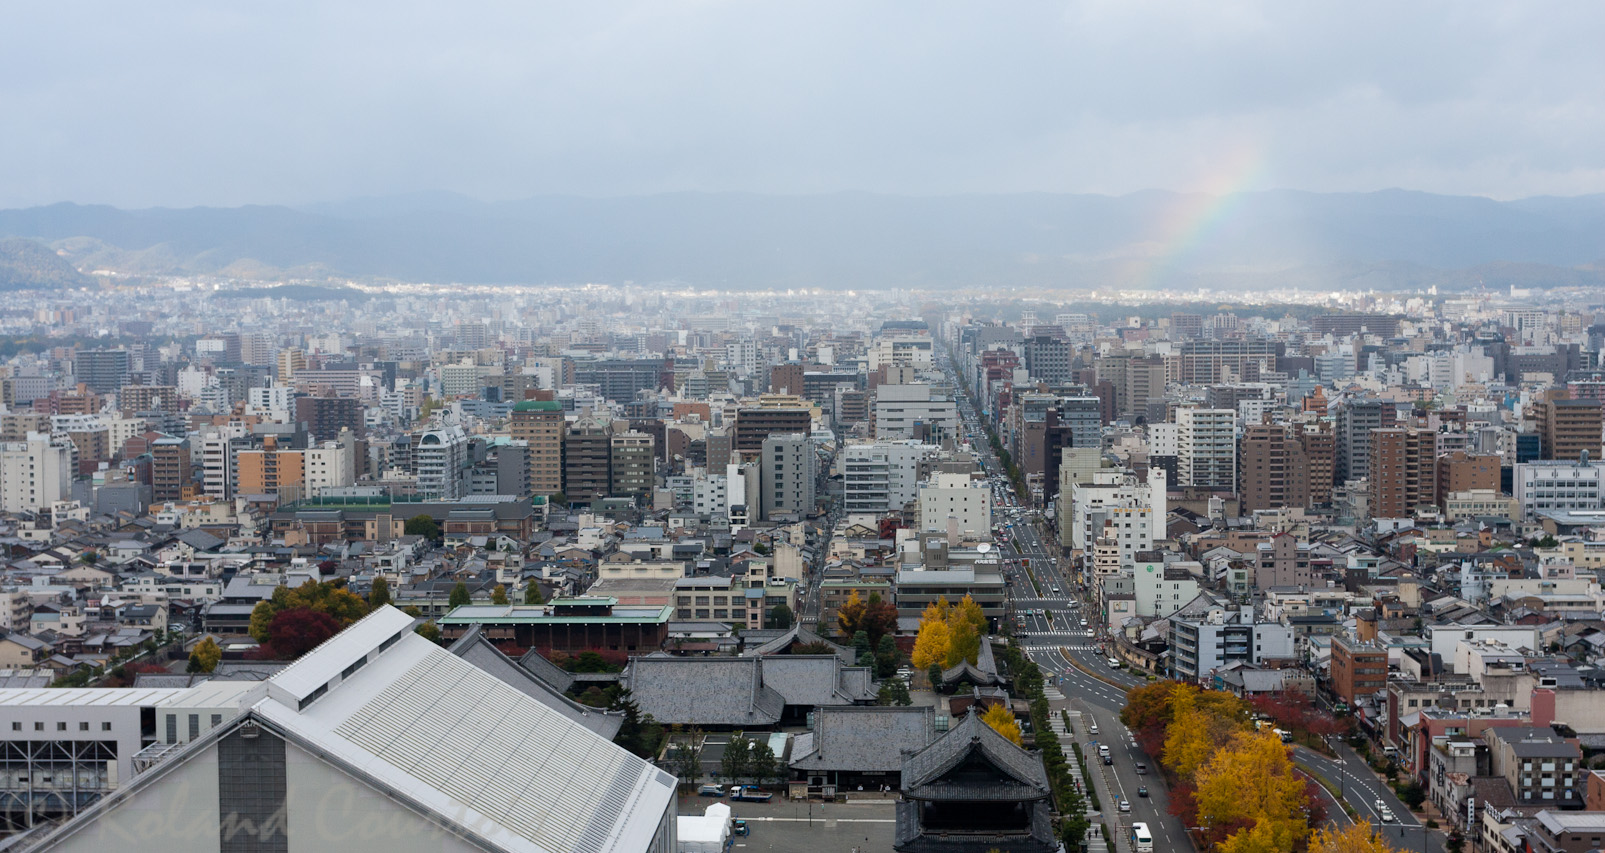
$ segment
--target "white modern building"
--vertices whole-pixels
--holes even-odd
[[[903,385],[882,385],[877,388],[874,413],[876,438],[896,440],[903,439],[951,437],[960,434],[957,407],[951,395],[928,384],[918,383]]]
[[[74,446],[68,438],[30,432],[24,441],[0,442],[0,512],[36,512],[68,497],[71,489]]]
[[[1515,500],[1524,519],[1530,519],[1535,512],[1605,509],[1605,465],[1598,460],[1588,462],[1574,461],[1539,461],[1520,463],[1514,466],[1512,487]]]
[[[1293,628],[1280,622],[1257,619],[1251,606],[1230,606],[1216,602],[1200,608],[1200,612],[1185,615],[1177,614],[1171,617],[1171,671],[1175,679],[1197,683],[1207,682],[1217,669],[1236,662],[1260,664],[1268,660],[1287,660],[1295,657]]]
[[[1135,598],[1135,615],[1151,618],[1164,618],[1171,615],[1196,598],[1200,591],[1199,580],[1184,569],[1167,565],[1160,552],[1138,553],[1132,572]]]
[[[922,532],[940,532],[948,530],[951,524],[964,539],[991,539],[991,491],[985,481],[978,481],[965,474],[937,473],[926,483],[920,486],[918,493],[918,529]]]
[[[1178,441],[1178,474],[1180,485],[1200,488],[1236,490],[1236,412],[1229,409],[1184,408],[1177,411]]]
[[[419,494],[427,497],[449,500],[461,499],[465,492],[465,472],[468,466],[468,440],[460,427],[451,426],[423,432],[417,435],[413,450],[413,456]]]
[[[921,466],[939,450],[936,446],[910,440],[906,441],[881,441],[847,445],[842,449],[840,463],[843,476],[843,492],[844,510],[848,513],[882,513],[900,511],[918,496]]]
[[[1153,550],[1158,533],[1162,533],[1168,513],[1166,475],[1162,468],[1149,469],[1148,482],[1139,482],[1133,473],[1125,469],[1105,469],[1094,472],[1092,482],[1076,484],[1071,492],[1071,548],[1089,557],[1098,539],[1107,538],[1118,546],[1121,568],[1134,566],[1139,553]]]
[[[213,726],[209,709],[189,737],[188,709],[181,709],[179,745],[85,811],[40,839],[34,850],[88,851],[373,850],[407,853],[450,851],[517,851],[521,853],[675,853],[675,779],[576,721],[552,700],[509,683],[414,633],[412,618],[389,606],[377,610],[248,693],[244,712]]]
[[[327,441],[303,451],[305,488],[308,495],[316,496],[324,494],[326,490],[353,485],[354,466],[351,447],[336,441]]]

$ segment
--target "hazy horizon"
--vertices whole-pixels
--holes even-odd
[[[962,4],[620,4],[607,7],[504,4],[463,9],[394,4],[227,7],[173,3],[18,7],[0,38],[0,208],[71,202],[127,208],[318,204],[442,191],[493,202],[556,195],[608,198],[683,192],[813,195],[856,191],[917,197],[1032,192],[1120,196],[1151,189],[1218,195],[1281,188],[1323,193],[1403,190],[1501,199],[1605,193],[1605,53],[1597,49],[1605,7],[1581,3],[1531,6],[1347,4],[1330,10],[1251,2],[1183,6],[1089,2],[978,7]]]

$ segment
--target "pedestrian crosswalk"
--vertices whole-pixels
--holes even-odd
[[[1074,651],[1090,651],[1096,649],[1096,645],[1091,643],[1058,642],[1045,644],[1030,644],[1022,645],[1021,648],[1027,652],[1058,651],[1062,649],[1068,649]]]
[[[1065,699],[1064,694],[1055,687],[1047,685],[1043,687],[1043,696],[1050,701],[1056,701]]]

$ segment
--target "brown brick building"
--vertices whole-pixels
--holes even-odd
[[[1385,649],[1373,643],[1361,642],[1342,636],[1335,636],[1332,643],[1330,669],[1334,693],[1343,701],[1353,706],[1357,697],[1372,694],[1385,688],[1387,683],[1388,655]]]
[[[1436,484],[1433,502],[1442,509],[1445,505],[1449,494],[1475,489],[1491,490],[1497,493],[1502,489],[1501,472],[1501,458],[1497,455],[1469,454],[1463,451],[1454,451],[1438,458],[1436,462]]]
[[[1369,476],[1370,514],[1378,518],[1402,518],[1412,516],[1415,508],[1424,504],[1433,504],[1436,481],[1435,459],[1436,433],[1430,430],[1395,427],[1371,430]]]
[[[1585,450],[1593,461],[1601,458],[1602,411],[1600,401],[1589,399],[1559,399],[1540,402],[1536,406],[1537,430],[1540,436],[1541,457],[1546,460],[1576,460]]]
[[[1238,487],[1242,513],[1246,515],[1260,509],[1275,509],[1286,506],[1308,507],[1310,503],[1310,471],[1302,442],[1283,425],[1259,424],[1246,427],[1239,444],[1239,478]]]
[[[526,400],[515,405],[511,415],[509,430],[512,438],[527,441],[529,480],[528,490],[531,494],[549,496],[563,491],[563,439],[565,427],[565,417],[561,404],[551,401]]]

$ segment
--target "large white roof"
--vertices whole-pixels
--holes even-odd
[[[16,688],[12,689],[0,689],[0,706],[156,706],[188,694],[189,688]]]
[[[409,630],[382,653],[378,646],[389,637],[394,620],[384,616],[374,628],[364,626],[382,610],[348,629],[272,680],[288,677],[290,690],[274,690],[255,708],[259,714],[433,812],[440,819],[458,824],[504,849],[537,853],[608,853],[647,849],[675,793],[673,777]],[[364,656],[369,662],[300,709],[286,701],[307,696]]]

